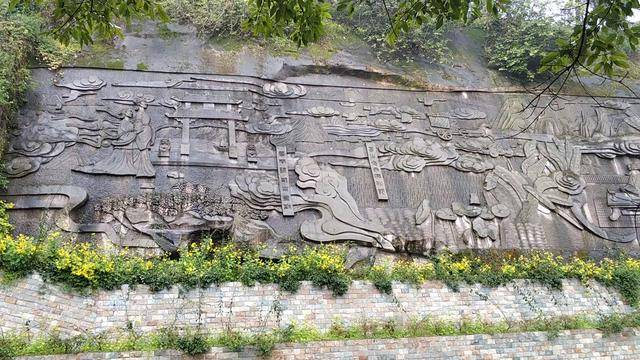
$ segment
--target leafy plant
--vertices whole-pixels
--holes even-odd
[[[281,36],[286,34],[295,42],[299,45],[306,45],[312,42],[318,41],[324,32],[324,23],[331,18],[330,10],[331,6],[328,1],[320,0],[308,0],[304,1],[294,0],[249,0],[249,17],[244,25],[246,29],[251,31],[255,34],[263,35],[268,37],[275,36]]]
[[[386,16],[385,23],[390,25],[390,30],[387,34],[387,39],[392,43],[398,39],[398,35],[421,26],[425,23],[433,22],[436,28],[440,27],[447,21],[466,21],[479,16],[484,11],[495,14],[509,0],[470,0],[454,2],[443,0],[425,2],[421,0],[397,0],[397,6],[393,9],[388,8],[391,1],[379,2],[356,0],[340,0],[337,7],[339,11],[344,11],[348,14],[354,14],[361,10],[360,5],[365,4]],[[330,17],[329,9],[332,2],[327,0],[249,0],[250,8],[250,15],[246,26],[258,34],[269,36],[281,34],[288,29],[290,37],[300,45],[305,45],[311,42],[317,41],[324,30],[324,25]],[[380,23],[375,23],[371,26],[380,26]]]
[[[392,294],[392,279],[388,267],[384,266],[372,266],[366,274],[366,279],[372,282],[375,287],[380,291],[386,294]]]
[[[188,355],[196,355],[206,353],[210,348],[207,337],[203,335],[199,332],[188,332],[178,338],[176,344],[177,349],[183,352]]]
[[[278,338],[277,334],[259,334],[255,336],[253,343],[257,350],[259,355],[266,357],[270,355],[273,349],[278,342],[279,338]]]
[[[63,43],[67,44],[74,42],[84,45],[93,43],[94,36],[105,38],[112,38],[116,36],[123,36],[122,30],[116,23],[122,21],[129,25],[134,18],[144,18],[162,20],[168,20],[163,7],[154,0],[111,0],[91,1],[59,0],[52,2],[45,0],[9,0],[9,9],[36,9],[47,12],[48,16],[50,33]]]
[[[29,64],[39,62],[52,69],[58,68],[72,57],[79,48],[75,46],[64,46],[52,37],[44,33],[45,23],[42,16],[25,8],[19,11],[10,11],[6,2],[0,2],[0,156],[4,153],[6,142],[7,129],[12,125],[12,121],[18,108],[22,103],[24,94],[30,86],[30,72],[28,68]],[[0,188],[4,188],[7,184],[7,180],[4,174],[4,166],[0,164]]]
[[[630,261],[622,260],[619,266],[615,266],[608,281],[609,284],[619,290],[625,299],[632,305],[637,306],[640,300],[640,278],[638,274],[639,269],[636,262]]]
[[[600,321],[599,325],[597,328],[602,331],[605,335],[609,335],[622,332],[625,326],[625,322],[622,317],[618,314],[610,314],[612,315],[607,315],[603,317]]]
[[[234,331],[227,331],[218,339],[218,343],[234,352],[240,352],[243,348],[249,344],[248,339],[238,332]]]
[[[550,23],[542,21],[527,21],[515,19],[505,19],[492,23],[489,28],[485,52],[489,65],[517,79],[532,80],[536,77],[540,68],[540,62],[545,53],[554,48],[554,41],[557,37],[558,33]]]
[[[519,321],[503,321],[493,322],[467,319],[455,320],[415,319],[405,326],[391,321],[374,322],[368,321],[347,326],[335,320],[328,331],[322,332],[316,329],[291,325],[285,328],[257,334],[248,334],[228,330],[216,336],[203,336],[199,329],[191,328],[183,329],[185,334],[181,335],[174,329],[161,329],[154,333],[140,334],[130,331],[63,338],[56,332],[50,334],[33,337],[26,334],[11,334],[0,337],[0,360],[10,359],[17,356],[63,354],[85,352],[94,352],[149,351],[171,349],[179,350],[188,355],[197,355],[206,353],[213,346],[223,346],[232,351],[239,352],[247,346],[253,346],[261,356],[269,356],[276,344],[286,342],[298,342],[363,339],[376,339],[439,336],[454,336],[480,334],[500,334],[539,331],[548,333],[550,341],[560,336],[562,331],[577,329],[598,329],[606,335],[622,332],[626,327],[640,327],[640,312],[623,314],[614,313],[599,318],[585,315],[552,317],[543,317]]]
[[[545,10],[535,9],[541,4],[527,0],[523,1],[513,1],[508,7],[508,11],[500,18],[488,18],[484,25],[486,33],[485,54],[489,65],[506,74],[516,79],[530,81],[534,79],[541,71],[547,73],[549,68],[541,69],[541,61],[549,52],[558,50],[557,41],[570,35],[568,27],[552,18],[548,14]]]
[[[24,345],[22,341],[21,341],[15,337],[11,337],[0,335],[0,360],[9,360],[14,358],[18,353],[18,351],[22,345]]]
[[[347,291],[351,280],[345,268],[345,256],[344,252],[337,248],[333,247],[325,248],[310,248],[306,249],[300,254],[293,253],[283,256],[278,263],[278,267],[275,272],[275,281],[284,289],[290,291],[295,291],[298,289],[300,282],[305,280],[310,281],[316,286],[329,288],[336,295],[343,295]]]
[[[22,94],[28,89],[30,82],[30,74],[27,66],[36,46],[39,24],[37,19],[20,14],[10,14],[6,13],[0,15],[0,120],[3,128],[6,126],[21,103]],[[2,147],[0,150],[4,150],[5,141],[4,128],[0,143]]]
[[[582,13],[579,21],[575,23],[569,36],[557,39],[557,51],[550,52],[542,60],[542,67],[560,75],[577,68],[584,68],[603,76],[614,76],[622,74],[629,69],[630,65],[627,49],[635,52],[640,42],[640,24],[631,22],[634,12],[640,9],[640,3],[636,0],[616,0],[600,1],[586,0],[579,8]]]
[[[594,280],[619,290],[622,296],[634,307],[640,300],[640,260],[630,257],[606,258],[599,262],[578,257],[565,258],[548,252],[500,253],[485,254],[467,253],[454,254],[441,253],[426,261],[418,262],[400,261],[352,270],[345,268],[346,254],[344,249],[334,246],[310,246],[304,249],[292,248],[277,260],[261,259],[257,249],[239,247],[232,242],[221,244],[209,237],[180,251],[177,259],[166,257],[146,258],[125,252],[105,252],[88,243],[74,243],[62,241],[60,233],[49,233],[37,238],[21,235],[13,236],[6,212],[8,204],[0,203],[0,269],[4,277],[15,278],[38,272],[46,279],[80,290],[117,288],[124,284],[145,284],[155,291],[179,285],[186,289],[237,281],[249,286],[259,283],[278,283],[283,290],[295,292],[303,281],[308,281],[317,287],[326,287],[336,296],[345,295],[353,279],[368,279],[382,292],[391,293],[393,280],[419,286],[429,279],[442,281],[455,290],[463,283],[499,286],[517,279],[529,279],[556,289],[560,288],[564,279],[576,278],[585,283]]]
[[[449,42],[446,36],[447,27],[437,26],[436,21],[430,18],[424,21],[409,32],[398,33],[393,42],[388,42],[389,26],[389,21],[386,10],[379,6],[371,6],[363,3],[356,6],[353,12],[348,15],[343,12],[338,11],[335,16],[337,20],[350,26],[372,49],[375,55],[382,61],[392,60],[396,61],[401,60],[421,59],[433,63],[442,62],[450,55]],[[396,11],[401,1],[395,0],[387,1],[389,11]]]
[[[199,33],[209,36],[222,36],[241,35],[245,33],[242,28],[242,24],[246,21],[249,10],[247,0],[161,0],[159,3],[163,6],[173,19],[194,25]]]

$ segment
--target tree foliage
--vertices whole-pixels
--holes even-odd
[[[482,22],[486,32],[485,55],[490,66],[514,78],[525,80],[533,80],[540,72],[541,59],[550,52],[558,50],[556,43],[558,39],[568,37],[570,32],[564,20],[552,17],[543,2],[528,0],[513,0],[508,6],[504,14],[498,17],[491,17]],[[543,71],[546,76],[549,71]]]
[[[383,12],[387,21],[376,25],[387,29],[386,40],[393,44],[406,34],[420,30],[424,24],[432,24],[437,30],[447,21],[468,22],[487,14],[493,16],[510,15],[508,6],[513,0],[304,0],[247,0],[250,14],[244,24],[244,28],[262,36],[287,35],[300,46],[319,40],[323,33],[325,24],[331,17],[331,7],[336,3],[338,10],[351,14],[365,6],[374,7]],[[567,0],[573,5],[568,10],[572,15],[566,19],[573,29],[568,36],[557,36],[555,49],[548,52],[541,61],[543,67],[555,74],[565,75],[581,67],[603,76],[613,76],[630,67],[626,48],[635,51],[640,41],[640,26],[629,21],[635,10],[640,10],[640,0]],[[144,0],[4,0],[13,8],[42,8],[49,13],[50,29],[63,44],[74,40],[82,45],[91,43],[94,35],[109,37],[121,34],[121,30],[116,24],[120,21],[127,23],[135,18],[167,19],[162,1]],[[550,36],[543,31],[544,24],[526,24],[512,33],[514,42],[520,34],[534,44],[529,55],[525,50],[523,56],[539,56],[539,40],[544,48]],[[530,78],[529,69],[517,70]]]
[[[199,33],[209,36],[229,36],[243,34],[242,26],[248,15],[248,5],[246,0],[159,0],[159,2],[171,16],[172,20],[176,20],[194,25]]]
[[[73,50],[59,44],[55,39],[43,32],[45,20],[38,14],[31,14],[20,12],[8,12],[7,4],[0,3],[0,154],[4,148],[5,143],[4,130],[11,121],[13,116],[21,104],[22,97],[30,85],[30,72],[27,66],[35,61],[51,68],[56,68],[71,57]],[[4,182],[0,175],[0,189]]]
[[[382,7],[369,6],[365,4],[358,4],[350,15],[340,11],[336,11],[335,20],[341,24],[345,24],[368,45],[379,60],[387,61],[419,59],[432,63],[439,63],[451,56],[449,40],[446,35],[449,26],[436,26],[435,20],[426,21],[412,31],[399,34],[395,42],[391,44],[387,41],[389,27],[380,25],[388,24],[387,14]],[[389,11],[395,11],[398,5],[399,0],[386,0]]]
[[[135,18],[143,18],[167,20],[167,15],[159,2],[152,0],[29,0],[9,0],[9,9],[32,9],[37,8],[49,13],[51,30],[61,42],[66,44],[73,41],[83,45],[92,43],[94,35],[106,38],[110,38],[122,34],[121,28],[117,25],[118,20],[128,23]]]
[[[632,24],[629,20],[633,15],[634,10],[640,10],[640,0],[585,0],[579,7],[583,13],[582,18],[574,24],[571,35],[567,38],[559,38],[557,42],[558,50],[550,53],[542,60],[542,65],[555,73],[567,72],[569,68],[582,67],[599,74],[607,76],[613,76],[629,68],[628,54],[624,50],[628,48],[635,52],[640,41],[640,24]]]
[[[286,33],[299,45],[306,45],[311,42],[319,40],[324,31],[324,22],[331,18],[330,10],[331,6],[330,1],[320,0],[249,0],[250,15],[245,26],[256,34],[267,36],[282,35]]]
[[[427,1],[421,0],[398,0],[392,12],[389,0],[374,1],[370,0],[338,0],[338,10],[352,14],[359,6],[380,7],[385,11],[388,22],[388,40],[392,42],[396,41],[400,33],[421,27],[423,23],[432,22],[439,28],[448,20],[467,21],[478,17],[483,13],[489,13],[496,14],[510,0],[460,0],[456,1],[444,0]],[[323,34],[323,21],[331,17],[329,11],[332,1],[326,0],[249,0],[251,8],[250,18],[247,24],[255,33],[267,36],[281,33],[286,29],[292,29],[290,36],[301,46],[317,40]]]
[[[388,4],[388,0],[377,1],[363,0],[339,0],[338,8],[346,10],[349,13],[353,13],[355,8],[354,4],[366,3],[370,6],[381,6],[386,10],[390,26],[390,30],[388,39],[391,43],[395,42],[400,34],[408,32],[423,25],[425,23],[432,21],[435,23],[436,28],[440,28],[446,21],[457,21],[466,23],[478,18],[484,14],[498,15],[511,0],[460,0],[456,1],[444,0],[427,1],[423,0],[400,0],[395,11],[390,10]]]
[[[622,72],[629,67],[628,56],[624,49],[635,51],[640,41],[640,25],[629,22],[635,10],[640,10],[640,0],[571,0],[573,6],[569,10],[571,16],[565,19],[572,28],[568,36],[556,36],[554,50],[548,51],[540,63],[544,69],[556,74],[565,75],[574,71],[578,66],[603,76],[613,76]],[[437,29],[447,21],[458,21],[467,22],[488,14],[494,16],[504,15],[509,16],[509,4],[514,0],[397,0],[397,6],[391,6],[392,0],[338,0],[338,9],[352,14],[362,5],[384,9],[387,20],[387,40],[392,43],[398,40],[399,36],[419,28],[425,23],[434,22]],[[329,0],[248,0],[252,9],[247,25],[255,32],[266,36],[280,34],[288,28],[292,29],[291,36],[299,45],[317,40],[322,33],[323,20],[329,17]],[[532,41],[542,41],[542,47],[548,47],[546,41],[551,37],[544,24],[526,23],[524,28],[512,29],[519,30],[511,35],[522,35]],[[521,69],[517,71],[531,77],[530,69]],[[533,49],[531,56],[536,57],[543,52]],[[527,56],[525,47],[520,47],[523,56]],[[536,37],[536,33],[543,38]]]

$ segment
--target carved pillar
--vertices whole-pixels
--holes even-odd
[[[278,176],[278,180],[281,199],[282,206],[283,216],[294,216],[293,208],[290,190],[290,185],[288,169],[286,146],[276,146],[276,156]]]
[[[385,183],[379,161],[377,149],[374,142],[367,142],[366,147],[369,163],[373,178],[378,200],[383,201],[388,200],[388,196],[386,188]]]
[[[188,157],[190,153],[190,126],[191,118],[183,118],[177,120],[182,123],[181,142],[180,155]]]
[[[228,155],[230,159],[237,159],[238,155],[236,139],[236,125],[234,120],[228,120],[227,124],[228,126]]]

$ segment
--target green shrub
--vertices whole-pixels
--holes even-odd
[[[506,18],[491,23],[488,28],[487,41],[485,48],[485,54],[490,66],[514,78],[525,80],[532,80],[538,75],[540,68],[540,63],[545,54],[555,48],[555,40],[562,36],[561,28],[549,21],[541,20],[529,20],[513,18]]]
[[[246,0],[160,0],[170,17],[179,21],[194,25],[200,33],[210,36],[225,36],[242,34],[242,24],[246,20],[248,12],[248,5]]]
[[[22,103],[24,94],[30,86],[30,71],[28,67],[31,62],[40,63],[52,69],[58,68],[72,57],[78,48],[73,46],[67,47],[62,45],[45,32],[46,25],[43,17],[36,13],[26,11],[8,12],[6,2],[0,2],[0,158],[4,154],[6,143],[6,134],[19,107]],[[0,188],[4,188],[7,184],[7,180],[4,174],[3,164],[0,164]]]
[[[353,14],[348,16],[339,12],[335,14],[336,20],[353,28],[355,33],[361,37],[372,49],[377,58],[382,61],[393,61],[419,59],[434,63],[441,62],[450,57],[449,42],[446,36],[447,26],[437,28],[435,21],[425,22],[420,26],[405,33],[398,34],[397,40],[391,45],[386,39],[390,29],[389,20],[383,6],[375,2],[370,4],[364,3],[357,5]],[[397,5],[397,0],[388,0],[387,4],[392,12]]]
[[[169,288],[178,282],[179,278],[175,268],[175,264],[170,261],[166,261],[162,259],[157,259],[149,263],[145,261],[145,267],[141,270],[143,274],[141,277],[141,282],[149,286],[152,291],[158,291]],[[145,271],[149,269],[154,269],[154,271]],[[188,283],[192,279],[187,279]],[[135,266],[131,267],[135,269]]]
[[[18,14],[8,14],[0,9],[0,155],[4,154],[6,143],[7,128],[22,102],[22,98],[30,84],[30,72],[27,65],[35,52],[40,24],[37,18]],[[4,186],[7,182],[3,174],[0,179]]]
[[[113,289],[125,284],[147,284],[154,292],[179,284],[186,289],[238,281],[249,286],[257,283],[278,283],[287,291],[296,291],[301,281],[309,281],[319,287],[327,287],[336,295],[343,295],[348,289],[351,278],[344,264],[345,256],[338,248],[329,246],[309,248],[300,252],[293,250],[278,261],[260,259],[257,250],[238,248],[234,243],[218,246],[209,238],[180,251],[178,260],[162,257],[148,259],[123,252],[117,253],[106,253],[87,243],[76,244],[60,241],[60,233],[51,233],[41,240],[22,235],[14,236],[9,233],[10,227],[0,233],[0,269],[9,277],[21,277],[35,271],[41,274],[47,279],[78,289]],[[6,219],[0,207],[0,228]]]
[[[351,279],[345,267],[345,252],[336,247],[310,247],[299,253],[293,252],[282,257],[278,263],[278,268],[275,272],[275,281],[284,289],[290,291],[296,291],[299,287],[301,281],[310,281],[317,287],[326,287],[332,291],[335,295],[343,295],[348,289]]]
[[[207,337],[198,332],[188,332],[178,338],[176,344],[177,349],[189,355],[196,355],[206,353],[210,348]]]
[[[625,326],[625,322],[626,322],[624,318],[618,314],[613,314],[609,315],[603,316],[597,328],[602,331],[606,335],[604,336],[622,332]]]
[[[154,336],[152,341],[155,347],[159,349],[176,349],[178,346],[178,339],[180,336],[176,330],[172,328],[165,328],[158,331],[158,333]]]
[[[18,351],[25,345],[24,340],[17,337],[12,337],[0,335],[0,360],[9,360],[13,358],[18,355]]]
[[[218,339],[218,343],[225,347],[234,352],[240,352],[245,346],[249,345],[249,340],[244,336],[240,333],[236,331],[227,331]]]
[[[536,266],[529,269],[528,274],[528,278],[555,289],[561,289],[562,285],[562,280],[566,277],[561,267],[557,266],[557,262],[549,261],[540,261]]]
[[[388,294],[392,294],[392,281],[391,274],[387,266],[379,266],[372,266],[366,274],[366,279],[372,282],[377,289],[383,293]]]
[[[637,306],[640,300],[640,278],[639,269],[633,266],[629,266],[623,262],[620,265],[615,267],[609,284],[618,290],[627,301],[634,306]]]
[[[271,334],[267,333],[265,334],[259,334],[255,336],[253,343],[259,355],[265,357],[269,356],[275,346],[280,340],[277,334]]]
[[[124,332],[61,338],[59,334],[54,333],[33,338],[25,334],[11,334],[0,337],[0,360],[11,359],[18,356],[65,354],[84,352],[99,352],[146,351],[173,349],[179,350],[188,355],[197,355],[206,353],[213,346],[223,346],[234,352],[240,352],[247,346],[253,346],[260,356],[268,357],[277,343],[288,342],[302,342],[336,340],[374,339],[485,334],[496,334],[530,332],[547,332],[549,340],[556,339],[564,330],[591,329],[599,329],[605,336],[621,332],[626,328],[640,326],[640,312],[624,314],[609,314],[598,319],[584,315],[561,317],[540,318],[518,321],[505,321],[489,322],[480,320],[462,319],[450,321],[427,318],[412,321],[405,326],[392,321],[373,322],[369,321],[347,326],[335,320],[328,331],[324,332],[306,327],[298,327],[291,325],[283,329],[252,335],[229,330],[215,337],[206,336],[201,333],[200,328],[185,329],[181,336],[175,329],[163,329],[155,333],[147,334],[137,334],[130,329]]]
[[[568,27],[559,21],[551,17],[543,10],[545,2],[539,4],[525,0],[523,1],[515,1],[510,5],[510,9],[500,19],[489,19],[485,24],[486,36],[485,55],[490,66],[511,77],[520,80],[530,81],[540,74],[541,70],[540,65],[542,59],[546,53],[556,49],[556,40],[569,38],[570,33]]]
[[[309,246],[303,249],[290,248],[279,260],[261,258],[257,249],[239,247],[233,242],[221,244],[210,237],[181,250],[176,259],[165,256],[146,258],[125,252],[106,252],[89,243],[73,243],[62,240],[59,233],[50,233],[40,238],[11,234],[13,229],[7,218],[7,204],[0,202],[0,272],[4,277],[17,278],[36,272],[46,279],[83,291],[94,289],[115,289],[125,284],[133,285],[146,284],[155,292],[179,284],[184,290],[237,281],[249,286],[259,283],[277,283],[285,291],[296,292],[302,281],[308,281],[317,287],[330,289],[335,296],[345,295],[353,279],[369,279],[382,293],[391,293],[393,280],[419,286],[428,280],[440,280],[455,290],[463,283],[499,286],[518,279],[528,279],[555,289],[561,288],[564,279],[578,279],[585,284],[593,280],[618,290],[627,302],[633,306],[638,306],[640,301],[640,259],[625,256],[597,261],[576,257],[565,258],[549,252],[497,253],[490,257],[472,253],[451,254],[444,252],[422,261],[398,261],[394,263],[354,269],[345,268],[346,249],[331,245]]]

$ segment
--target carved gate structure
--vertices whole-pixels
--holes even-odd
[[[386,87],[374,83],[354,86],[332,84],[279,82],[254,77],[84,69],[74,68],[55,81],[47,70],[36,70],[33,75],[39,86],[33,91],[10,137],[6,169],[12,180],[3,198],[16,204],[11,215],[19,231],[33,233],[46,224],[84,239],[151,252],[172,251],[210,230],[230,231],[235,241],[278,247],[288,243],[348,243],[388,251],[421,254],[440,249],[552,249],[597,250],[615,247],[631,249],[639,244],[636,225],[640,204],[640,104],[612,98],[566,97],[557,100],[538,118],[535,110],[521,111],[530,95],[481,92],[429,92]]]

